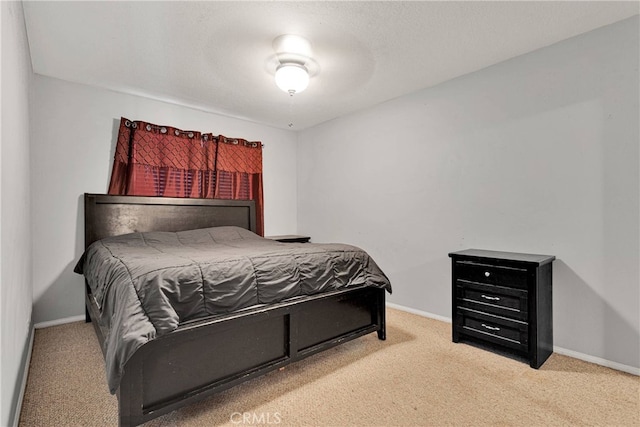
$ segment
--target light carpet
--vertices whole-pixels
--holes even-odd
[[[306,426],[582,426],[640,426],[640,377],[555,354],[538,370],[531,369],[527,364],[468,345],[451,343],[451,324],[392,309],[387,309],[387,341],[380,341],[372,334],[344,344],[201,401],[148,422],[146,426],[242,426],[251,425]],[[36,331],[27,385],[19,426],[117,426],[117,399],[108,392],[102,355],[91,324],[73,323]]]

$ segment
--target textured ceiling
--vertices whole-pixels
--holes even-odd
[[[159,99],[283,128],[293,123],[293,129],[299,130],[480,69],[639,13],[639,2],[559,2],[551,1],[529,2],[397,2],[55,2],[28,2],[23,3],[34,72],[61,79]],[[274,84],[275,63],[272,42],[276,36],[287,33],[301,35],[311,42],[316,67],[307,90],[292,97],[278,89]]]

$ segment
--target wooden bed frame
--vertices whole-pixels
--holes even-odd
[[[181,325],[176,331],[153,340],[142,346],[127,363],[117,394],[119,405],[119,424],[124,427],[137,425],[226,389],[347,341],[376,331],[380,340],[385,340],[385,290],[371,287],[358,288],[296,298],[275,304],[254,307]],[[163,198],[85,194],[85,248],[100,238],[133,232],[154,231],[178,231],[216,226],[234,225],[255,231],[255,207],[253,201]],[[105,332],[99,322],[98,309],[88,287],[86,286],[87,321],[92,321],[103,351]]]

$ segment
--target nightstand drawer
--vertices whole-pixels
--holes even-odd
[[[458,301],[458,306],[501,316],[527,321],[528,317],[528,292],[524,290],[474,283],[463,280],[457,280],[456,293]]]
[[[460,307],[456,315],[456,323],[459,328],[460,333],[484,341],[500,345],[524,352],[528,351],[528,323],[524,322],[512,321],[506,319],[467,309]]]
[[[456,271],[457,279],[467,280],[473,282],[523,289],[527,289],[527,270],[523,268],[500,266],[479,263],[468,261],[456,261]]]

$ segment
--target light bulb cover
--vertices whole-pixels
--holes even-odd
[[[303,65],[286,63],[279,66],[276,71],[275,78],[276,85],[282,90],[292,95],[304,91],[307,87],[309,83],[309,75],[307,70]]]

